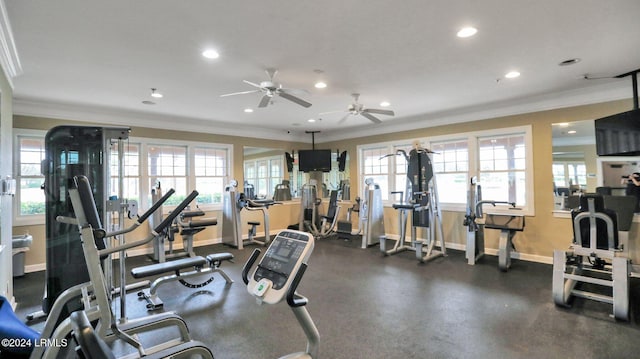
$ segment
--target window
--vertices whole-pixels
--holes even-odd
[[[151,207],[151,190],[158,179],[165,193],[172,187],[176,192],[165,204],[175,205],[185,198],[190,190],[197,189],[199,193],[197,200],[199,205],[209,206],[221,204],[224,187],[230,177],[231,145],[215,144],[165,140],[163,145],[155,144],[156,140],[130,138],[124,145],[123,160],[124,164],[123,197],[130,200],[138,200],[141,210]],[[16,222],[20,225],[44,223],[45,201],[44,193],[40,188],[45,179],[41,172],[41,163],[45,156],[45,131],[17,129],[15,133],[15,170],[17,181],[20,185],[15,203]],[[118,144],[114,143],[110,145],[109,161],[110,171],[109,196],[119,195],[119,183]],[[68,153],[67,163],[78,162],[77,153]],[[278,168],[282,169],[282,160]],[[282,177],[273,179],[280,181]]]
[[[16,160],[17,170],[15,171],[17,179],[18,186],[15,203],[18,204],[16,214],[16,219],[23,217],[39,217],[43,220],[45,212],[45,197],[44,192],[41,188],[44,182],[44,176],[41,172],[41,164],[45,157],[44,132],[41,136],[33,135],[18,135],[16,139],[18,157]]]
[[[389,183],[393,181],[390,177],[390,168],[389,160],[393,156],[387,157],[384,156],[393,152],[391,146],[379,146],[381,147],[367,148],[360,149],[360,164],[361,162],[362,184],[368,178],[372,178],[374,182],[380,186],[382,199],[387,201],[389,198]]]
[[[531,130],[530,126],[517,127],[420,139],[422,146],[435,152],[430,155],[437,184],[438,196],[442,208],[448,210],[464,210],[467,205],[467,195],[470,177],[476,176],[482,188],[482,199],[488,200],[516,202],[517,206],[523,209],[522,214],[533,215],[533,164]],[[406,144],[384,144],[359,145],[359,164],[362,183],[367,178],[371,177],[381,186],[383,199],[389,202],[397,199],[389,197],[389,189],[406,192],[406,162],[403,156],[391,156],[380,159],[385,155],[393,153],[400,149],[408,151],[414,146]],[[576,167],[573,172],[578,179],[586,171]]]
[[[269,157],[263,157],[244,161],[244,167],[245,181],[249,184],[254,186],[254,193],[261,198],[271,198],[274,193],[276,185],[281,184],[284,177],[284,161],[283,156],[273,156]]]
[[[195,187],[199,192],[198,203],[203,204],[217,204],[222,203],[222,198],[228,170],[227,155],[226,149],[219,149],[204,147],[194,147]]]
[[[430,149],[434,152],[432,155],[432,162],[434,169],[434,175],[437,176],[438,198],[441,203],[466,203],[467,199],[466,193],[468,189],[469,179],[469,150],[468,139],[463,140],[441,141],[431,143]]]
[[[167,189],[172,188],[175,190],[175,194],[169,198],[166,204],[171,205],[178,205],[187,195],[187,146],[152,145],[148,146],[148,177],[149,181],[146,188],[152,188],[159,181],[162,188]]]
[[[578,184],[582,189],[586,188],[587,180],[586,166],[584,162],[554,162],[552,166],[554,181],[556,187],[569,187]]]
[[[525,140],[523,134],[511,134],[502,136],[492,136],[482,137],[478,139],[479,154],[479,180],[482,187],[482,195],[483,200],[491,200],[513,202],[521,206],[526,204],[526,200],[525,196],[526,192],[526,175]]]
[[[141,144],[125,143],[123,161],[124,168],[123,181],[123,199],[140,201],[140,152]],[[119,196],[119,174],[118,147],[117,142],[111,145],[110,158],[110,172],[111,180],[110,187],[111,196],[115,195]]]

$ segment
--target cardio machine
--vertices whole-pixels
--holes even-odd
[[[307,359],[318,358],[319,344],[319,333],[305,306],[309,302],[306,297],[299,295],[296,291],[307,267],[307,262],[314,248],[314,237],[309,233],[293,230],[284,230],[278,233],[253,272],[249,274],[260,253],[256,248],[242,270],[242,277],[247,287],[248,292],[255,297],[258,303],[277,304],[286,298],[287,303],[293,311],[307,338],[307,346],[305,351],[294,353],[282,357],[279,359]]]

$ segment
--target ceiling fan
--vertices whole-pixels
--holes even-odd
[[[344,122],[349,116],[354,115],[360,115],[364,117],[377,124],[381,123],[382,121],[376,117],[371,114],[378,114],[392,116],[396,114],[391,110],[377,109],[373,109],[364,107],[364,105],[359,103],[358,101],[360,94],[358,93],[353,93],[352,96],[354,98],[354,102],[347,108],[346,112],[348,112],[343,118],[339,120],[339,124]],[[345,111],[333,111],[321,113],[321,115],[330,113],[343,112]]]
[[[274,78],[277,73],[277,69],[267,69],[266,72],[269,78],[267,81],[263,81],[258,84],[245,80],[243,82],[256,88],[255,90],[244,91],[220,95],[223,97],[254,93],[264,93],[259,103],[258,107],[262,108],[268,106],[272,99],[276,95],[307,108],[311,106],[312,104],[300,98],[293,95],[292,92],[306,92],[303,90],[283,88],[281,84],[274,83]]]

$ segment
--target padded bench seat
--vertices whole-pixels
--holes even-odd
[[[169,272],[173,272],[177,270],[190,267],[203,266],[208,262],[204,257],[197,256],[195,257],[189,257],[171,261],[160,263],[134,268],[131,271],[132,276],[137,279]]]
[[[222,261],[226,260],[230,260],[234,258],[233,254],[226,252],[222,253],[218,253],[212,254],[206,256],[206,260],[210,263],[222,262]]]

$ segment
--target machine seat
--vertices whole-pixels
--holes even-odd
[[[256,221],[251,221],[247,222],[247,224],[253,226],[257,226],[261,224],[260,222]]]
[[[521,215],[493,214],[487,214],[484,224],[485,228],[503,230],[523,231],[525,224],[525,217]]]
[[[206,256],[206,260],[210,263],[219,263],[225,260],[231,260],[234,258],[233,254],[226,252],[222,253],[220,253],[210,254]]]
[[[404,209],[413,210],[416,206],[413,204],[412,204],[395,203],[391,206],[395,209]]]
[[[187,222],[186,223],[186,227],[192,228],[197,227],[205,227],[210,226],[217,225],[217,218],[212,218],[208,219],[196,220],[191,220]]]
[[[175,271],[186,268],[193,267],[203,267],[208,261],[203,257],[197,256],[195,257],[189,257],[176,260],[134,268],[131,271],[132,276],[137,279]]]

